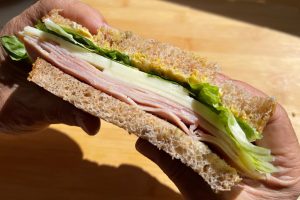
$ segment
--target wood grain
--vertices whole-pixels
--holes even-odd
[[[90,5],[101,11],[111,25],[124,30],[131,30],[141,35],[171,43],[180,47],[197,52],[212,61],[217,61],[225,73],[236,79],[243,80],[273,96],[286,108],[298,136],[300,138],[300,91],[300,39],[298,35],[299,18],[300,14],[295,11],[294,7],[290,7],[291,3],[283,4],[266,5],[260,1],[230,1],[237,4],[230,4],[226,1],[177,1],[135,0],[99,0],[95,1],[85,0]],[[134,147],[136,138],[119,128],[107,123],[103,122],[100,133],[93,137],[85,135],[83,131],[78,128],[64,125],[54,125],[43,133],[38,135],[29,135],[18,137],[0,135],[0,177],[4,181],[0,181],[0,199],[7,199],[55,199],[181,199],[177,189],[164,173],[153,163],[139,154]],[[271,16],[280,15],[280,20]]]

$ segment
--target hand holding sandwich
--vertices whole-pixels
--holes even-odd
[[[18,66],[14,63],[12,63],[1,47],[0,49],[0,132],[9,133],[19,133],[40,131],[42,129],[53,123],[62,123],[79,126],[86,132],[90,134],[95,134],[98,132],[100,125],[99,119],[78,109],[53,95],[39,88],[26,80],[28,74],[24,72],[24,67],[30,67],[29,63],[21,63],[22,67]],[[15,34],[22,30],[25,26],[32,25],[39,19],[53,9],[57,8],[64,9],[63,14],[77,22],[85,25],[90,31],[95,33],[98,27],[105,23],[104,19],[99,12],[88,6],[78,1],[70,0],[65,1],[55,0],[38,1],[38,2],[8,22],[0,32],[0,36],[4,35]]]
[[[184,79],[186,88],[160,78],[155,75],[146,73],[147,69],[142,64],[143,59],[156,55],[155,48],[140,48],[142,43],[146,47],[154,45],[159,49],[170,48],[171,56],[162,57],[161,67],[154,70],[167,69],[169,62],[166,58],[184,56],[186,63],[191,66],[199,66],[206,65],[201,58],[195,58],[192,54],[164,44],[142,39],[127,32],[119,32],[110,27],[102,27],[98,35],[93,36],[80,25],[86,26],[94,35],[99,25],[103,24],[103,18],[95,11],[87,6],[76,1],[40,1],[20,16],[12,20],[2,31],[1,35],[16,34],[24,28],[22,34],[28,53],[34,64],[28,79],[78,107],[151,141],[157,144],[174,157],[181,158],[186,165],[189,158],[192,162],[188,165],[203,176],[213,189],[223,191],[227,190],[240,180],[235,170],[228,166],[205,146],[193,137],[213,142],[223,148],[249,177],[257,177],[259,173],[271,175],[267,180],[261,181],[244,178],[243,182],[229,192],[221,193],[223,198],[257,199],[278,197],[283,198],[293,198],[297,196],[300,159],[298,142],[284,110],[279,106],[271,119],[274,102],[271,98],[262,97],[260,101],[250,101],[245,93],[255,93],[253,97],[261,95],[258,91],[241,83],[214,85],[219,83],[218,77],[212,83],[202,83],[197,75]],[[1,64],[1,105],[0,126],[3,132],[22,132],[38,130],[52,123],[60,122],[80,126],[89,133],[95,133],[99,127],[99,120],[64,102],[26,81],[27,73],[22,70],[3,57]],[[197,174],[177,161],[172,161],[169,156],[155,149],[147,143],[139,142],[137,148],[145,155],[154,160],[175,183],[186,198],[192,199],[200,197],[208,199],[217,198]],[[249,105],[248,116],[235,116],[229,108],[237,103],[240,106],[245,104]],[[149,91],[141,93],[141,85],[127,84],[126,75],[132,74],[143,78],[139,80]],[[34,27],[23,27],[27,25],[33,25],[53,8],[64,9],[61,17],[55,10]],[[153,99],[161,101],[160,110],[139,102]],[[165,88],[159,87],[164,92],[160,93],[147,85],[149,82],[163,84]],[[184,100],[170,103],[167,88],[172,88],[172,95]],[[235,93],[237,85],[244,87],[241,92],[241,101],[237,100]],[[204,68],[197,68],[198,73],[209,76],[212,70]],[[174,81],[173,78],[183,81],[182,77],[172,76],[166,78]],[[185,112],[184,117],[175,112],[177,108]],[[264,130],[264,138],[260,141],[262,128],[269,121]],[[185,71],[192,68],[181,68],[179,61],[176,69]],[[220,97],[218,87],[222,87],[224,99]],[[274,167],[271,163],[272,159],[270,149],[275,157]],[[136,94],[142,94],[144,99],[136,98]],[[133,118],[124,118],[129,113],[133,114]],[[174,106],[175,110],[170,110],[165,105]],[[127,67],[132,65],[142,71]],[[172,124],[162,119],[169,118]],[[146,110],[157,115],[146,114]],[[192,98],[186,89],[193,93]],[[157,56],[151,62],[158,61]],[[125,55],[120,49],[130,54]],[[215,127],[205,122],[210,121]],[[254,119],[252,114],[260,117]],[[80,9],[80,13],[72,12]],[[148,57],[140,53],[148,53]],[[192,155],[184,155],[188,151]],[[107,45],[113,45],[108,50]],[[90,17],[85,17],[87,12]],[[279,173],[275,167],[279,168]]]
[[[187,167],[178,160],[174,160],[164,152],[159,150],[144,139],[138,139],[136,146],[137,150],[154,162],[162,169],[175,184],[186,199],[233,199],[254,200],[259,199],[263,200],[284,199],[297,199],[300,194],[300,147],[296,135],[286,112],[282,106],[277,105],[276,111],[265,128],[264,132],[264,136],[262,140],[257,141],[257,145],[271,149],[275,158],[275,165],[283,171],[274,174],[265,181],[260,181],[245,179],[231,191],[218,194],[214,193],[206,183],[194,171]],[[250,86],[244,83],[238,82],[240,84],[248,90],[256,92],[260,94],[261,92]]]

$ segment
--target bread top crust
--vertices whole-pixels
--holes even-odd
[[[238,117],[244,120],[261,133],[274,112],[276,103],[274,99],[265,95],[258,95],[247,91],[236,83],[228,79],[228,80],[219,81],[219,75],[218,67],[214,64],[207,62],[205,58],[199,56],[191,52],[183,50],[177,47],[151,39],[145,39],[131,32],[123,31],[107,26],[102,26],[98,31],[97,35],[93,35],[93,40],[100,46],[105,48],[122,52],[128,55],[134,66],[143,71],[158,74],[172,80],[182,83],[190,77],[193,76],[197,81],[206,82],[219,86],[222,96],[222,103],[227,107]],[[75,27],[81,29],[85,32],[89,30],[74,22],[59,15],[58,10],[53,10],[44,18],[49,18],[56,23],[68,27]]]

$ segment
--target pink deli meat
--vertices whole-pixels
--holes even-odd
[[[84,82],[105,93],[114,97],[127,104],[136,106],[145,111],[153,114],[172,123],[181,129],[187,134],[194,136],[198,135],[203,135],[203,131],[207,132],[209,129],[209,132],[214,131],[218,132],[215,128],[203,119],[193,111],[177,103],[150,91],[147,91],[134,85],[120,81],[104,73],[87,62],[73,56],[67,51],[52,41],[40,40],[34,37],[28,36],[24,36],[24,40],[26,48],[33,61],[38,57],[41,57],[66,73]]]

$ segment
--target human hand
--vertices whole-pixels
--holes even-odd
[[[76,108],[72,105],[45,91],[34,84],[26,80],[31,65],[27,63],[18,63],[12,62],[6,54],[4,50],[0,46],[0,132],[5,133],[19,133],[36,132],[46,128],[49,124],[58,123],[64,123],[70,125],[80,126],[83,130],[89,134],[96,134],[100,127],[100,120],[95,117]],[[89,29],[92,33],[96,33],[97,29],[106,22],[99,12],[85,4],[75,0],[41,0],[36,3],[7,23],[0,32],[0,36],[16,34],[26,26],[33,25],[46,14],[53,9],[62,9],[62,15],[83,25]]]
[[[275,158],[274,164],[280,171],[271,175],[267,180],[262,181],[246,179],[236,186],[229,192],[222,192],[218,194],[213,193],[209,186],[205,183],[203,179],[190,168],[181,163],[179,160],[173,160],[169,155],[155,147],[145,140],[139,138],[136,144],[137,150],[145,156],[157,164],[175,184],[186,199],[227,199],[258,200],[279,199],[284,200],[297,199],[300,194],[300,148],[297,138],[287,114],[285,110],[278,104],[274,114],[269,121],[263,133],[264,138],[256,142],[257,145],[270,149]],[[264,95],[259,91],[244,83],[236,81],[236,83],[240,85],[250,92],[259,95]]]

